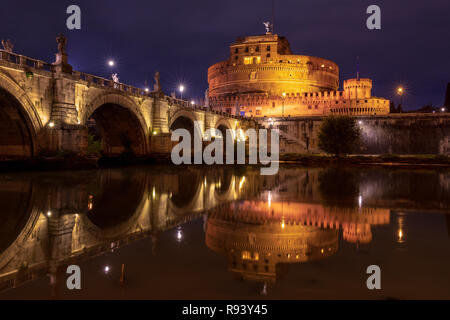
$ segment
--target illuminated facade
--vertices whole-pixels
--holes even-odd
[[[216,110],[253,117],[295,116],[337,114],[362,115],[389,114],[389,100],[371,96],[372,83],[371,79],[350,79],[344,81],[344,90],[339,92],[339,68],[337,64],[327,59],[302,55],[293,55],[288,40],[275,34],[268,33],[264,35],[238,38],[236,42],[230,45],[230,56],[228,60],[214,64],[208,70],[208,78],[209,88],[208,95],[210,107]]]

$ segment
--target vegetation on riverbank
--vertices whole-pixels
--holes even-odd
[[[351,155],[343,157],[339,157],[323,154],[300,154],[288,153],[280,155],[280,161],[284,162],[295,163],[320,165],[335,164],[337,163],[342,164],[375,165],[439,165],[450,166],[450,157],[445,155],[397,155],[393,154],[373,155]]]

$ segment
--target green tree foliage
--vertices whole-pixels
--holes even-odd
[[[347,116],[330,116],[325,118],[322,122],[319,133],[319,147],[327,153],[336,155],[337,156],[351,154],[359,145],[360,133],[360,129],[354,118]]]
[[[103,148],[102,143],[101,141],[95,139],[95,136],[92,134],[88,134],[88,139],[87,154],[90,155],[100,155],[101,152]]]

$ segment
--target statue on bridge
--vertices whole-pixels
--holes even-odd
[[[154,86],[154,91],[157,92],[161,92],[162,90],[160,82],[160,74],[157,70],[154,76],[155,83]]]
[[[56,37],[56,40],[58,44],[58,53],[62,55],[66,55],[67,54],[66,51],[67,39],[64,35],[60,34]]]
[[[209,91],[209,89],[206,89],[205,94],[205,107],[208,109],[210,109]]]
[[[57,65],[62,65],[62,68],[66,71],[70,73],[71,72],[71,68],[68,64],[68,59],[66,49],[67,43],[67,39],[64,35],[60,34],[56,37],[56,41],[58,45],[58,53],[54,54],[56,55],[56,61],[52,64]]]
[[[11,40],[9,39],[7,40],[2,40],[1,42],[3,47],[6,52],[10,53],[14,52],[13,51],[14,46]]]
[[[113,83],[114,88],[119,88],[119,78],[117,73],[113,73],[111,76]]]

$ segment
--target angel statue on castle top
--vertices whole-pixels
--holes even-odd
[[[266,34],[267,34],[271,33],[272,25],[270,22],[263,22],[264,27],[265,25],[266,30]]]

